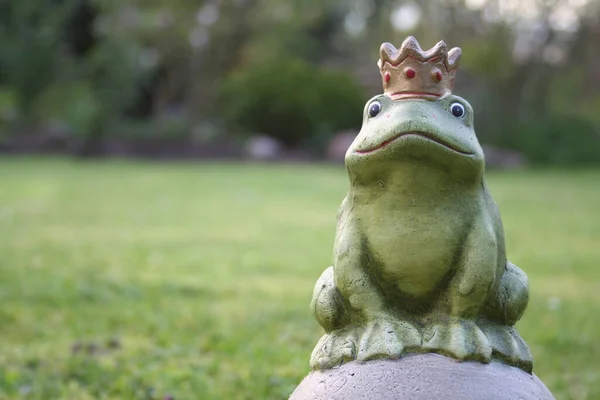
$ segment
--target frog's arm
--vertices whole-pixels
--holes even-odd
[[[334,252],[334,267],[325,271],[315,289],[313,300],[313,309],[318,320],[328,333],[321,340],[311,355],[311,365],[316,369],[329,368],[351,358],[363,361],[379,358],[399,357],[404,351],[420,348],[421,342],[421,334],[410,321],[397,318],[390,309],[390,305],[372,278],[372,263],[365,248],[367,244],[364,236],[360,234],[356,221],[351,221],[351,202],[346,197],[338,215],[338,227]]]
[[[368,254],[366,241],[356,221],[351,221],[352,199],[345,197],[339,211],[336,238],[334,250],[334,271],[335,283],[342,296],[347,300],[350,307],[363,319],[373,318],[385,313],[386,303],[380,290],[373,282],[370,271],[372,267]]]
[[[518,321],[523,314],[527,306],[529,298],[529,285],[527,275],[515,265],[506,260],[505,251],[504,234],[501,219],[497,206],[486,188],[486,197],[487,207],[492,218],[495,222],[498,245],[498,253],[503,257],[500,261],[504,267],[499,271],[502,275],[498,285],[493,287],[483,312],[484,317],[499,324],[512,326]]]
[[[458,268],[450,284],[445,297],[448,314],[455,317],[472,319],[477,317],[498,277],[498,271],[505,263],[498,258],[503,258],[498,252],[497,244],[492,223],[485,217],[475,219],[473,228],[468,234],[463,248],[463,252],[459,259]]]
[[[498,209],[486,187],[484,193],[479,202],[479,210],[474,217],[471,228],[466,238],[456,267],[456,271],[444,296],[448,314],[454,317],[474,319],[479,316],[484,305],[489,298],[494,297],[497,291],[507,262],[505,252],[504,236],[503,229]]]
[[[504,268],[503,254],[499,254],[496,233],[495,222],[487,208],[482,205],[480,213],[474,218],[472,227],[466,238],[456,267],[456,271],[446,290],[439,300],[440,309],[433,313],[431,325],[424,336],[424,347],[436,352],[449,355],[458,359],[490,362],[492,349],[488,340],[476,323],[482,308],[494,287],[498,285],[499,273],[500,268]]]

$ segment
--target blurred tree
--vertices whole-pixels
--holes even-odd
[[[278,139],[290,148],[310,144],[320,144],[317,137],[328,137],[335,131],[359,127],[362,117],[362,110],[364,99],[363,90],[352,77],[343,72],[320,69],[302,61],[288,58],[249,67],[233,75],[224,82],[218,107],[219,115],[247,133],[268,135]]]
[[[17,107],[21,113],[28,114],[37,97],[56,77],[60,62],[59,46],[61,39],[61,28],[72,5],[69,0],[38,0],[36,1],[4,1],[0,2],[0,70],[0,86],[5,87],[10,86],[16,94]]]
[[[258,131],[278,137],[291,146],[310,146],[328,139],[327,133],[341,126],[337,111],[323,113],[306,99],[318,104],[331,93],[341,94],[343,85],[334,86],[326,79],[301,75],[299,69],[310,70],[319,77],[328,76],[328,70],[347,71],[347,89],[357,94],[349,80],[358,80],[370,95],[381,91],[380,77],[374,65],[381,41],[401,42],[408,33],[416,36],[425,48],[441,39],[463,48],[463,61],[455,92],[469,99],[477,111],[477,130],[483,142],[514,148],[541,162],[538,150],[548,153],[555,151],[557,131],[548,127],[572,125],[587,133],[574,133],[561,128],[560,146],[571,155],[560,160],[591,160],[585,146],[596,149],[600,126],[600,79],[597,72],[600,68],[600,0],[524,0],[516,3],[503,0],[335,0],[172,0],[168,4],[158,0],[54,0],[0,1],[0,130],[23,133],[38,125],[58,123],[69,127],[79,152],[88,153],[102,149],[102,141],[134,136],[140,140],[176,137],[193,142],[229,136],[218,128],[225,119],[244,126],[244,131]],[[254,118],[243,117],[258,92],[271,99],[259,110],[264,116],[266,108],[287,115],[283,110],[305,110],[306,120],[295,123],[298,130],[277,131]],[[298,87],[297,95],[273,89],[280,76],[294,76],[312,88]],[[251,89],[237,99],[231,87],[238,84]],[[345,119],[358,123],[349,108],[357,107],[351,100]],[[232,102],[232,108],[222,106],[225,98]],[[559,160],[549,156],[547,162]]]
[[[441,37],[450,45],[459,45],[463,50],[461,73],[458,79],[456,92],[465,96],[471,101],[476,111],[477,130],[483,142],[514,148],[523,152],[535,162],[585,162],[600,161],[600,123],[583,110],[597,109],[600,99],[600,84],[590,76],[600,69],[600,63],[593,48],[598,48],[599,6],[600,0],[581,1],[576,5],[565,0],[509,2],[501,0],[427,0],[418,3],[421,11],[418,24],[409,31],[424,39],[431,38],[430,46]],[[412,2],[403,1],[396,3],[399,8]]]

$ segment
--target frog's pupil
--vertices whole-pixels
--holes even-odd
[[[455,117],[459,117],[463,116],[464,112],[464,109],[459,105],[454,105],[452,108],[452,113]]]

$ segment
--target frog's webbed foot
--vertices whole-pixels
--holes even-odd
[[[314,349],[311,356],[310,365],[312,369],[319,370],[328,369],[356,359],[356,340],[353,333],[348,329],[335,331],[330,333],[323,335]]]
[[[482,319],[477,322],[487,337],[492,347],[492,356],[511,365],[519,367],[527,371],[531,372],[533,367],[533,361],[531,353],[528,347],[524,341],[513,326],[509,326],[490,321],[486,319]]]
[[[403,354],[420,348],[422,343],[420,331],[410,322],[393,317],[381,315],[371,319],[360,327],[355,326],[337,330],[323,336],[313,351],[311,358],[311,368],[316,369],[325,369],[337,366],[352,360],[364,361],[387,358],[391,359],[398,358]]]
[[[455,317],[451,317],[442,321],[435,322],[432,326],[425,330],[423,341],[423,348],[433,352],[452,357],[461,360],[467,360],[478,361],[487,363],[491,361],[492,352],[492,348],[486,336],[474,321]]]
[[[356,359],[362,361],[385,358],[399,358],[402,354],[421,347],[421,335],[418,329],[411,323],[405,320],[401,320],[391,316],[381,315],[368,321],[362,334],[359,345],[358,352]]]

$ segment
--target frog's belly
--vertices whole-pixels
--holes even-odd
[[[431,215],[421,219],[415,218],[408,220],[401,218],[378,219],[375,224],[371,223],[363,230],[366,241],[365,251],[370,252],[369,257],[372,261],[371,267],[380,286],[385,290],[399,290],[402,294],[417,298],[428,295],[434,291],[455,266],[460,248],[467,231],[467,223],[457,218],[449,217],[446,213],[446,218],[437,218]]]

